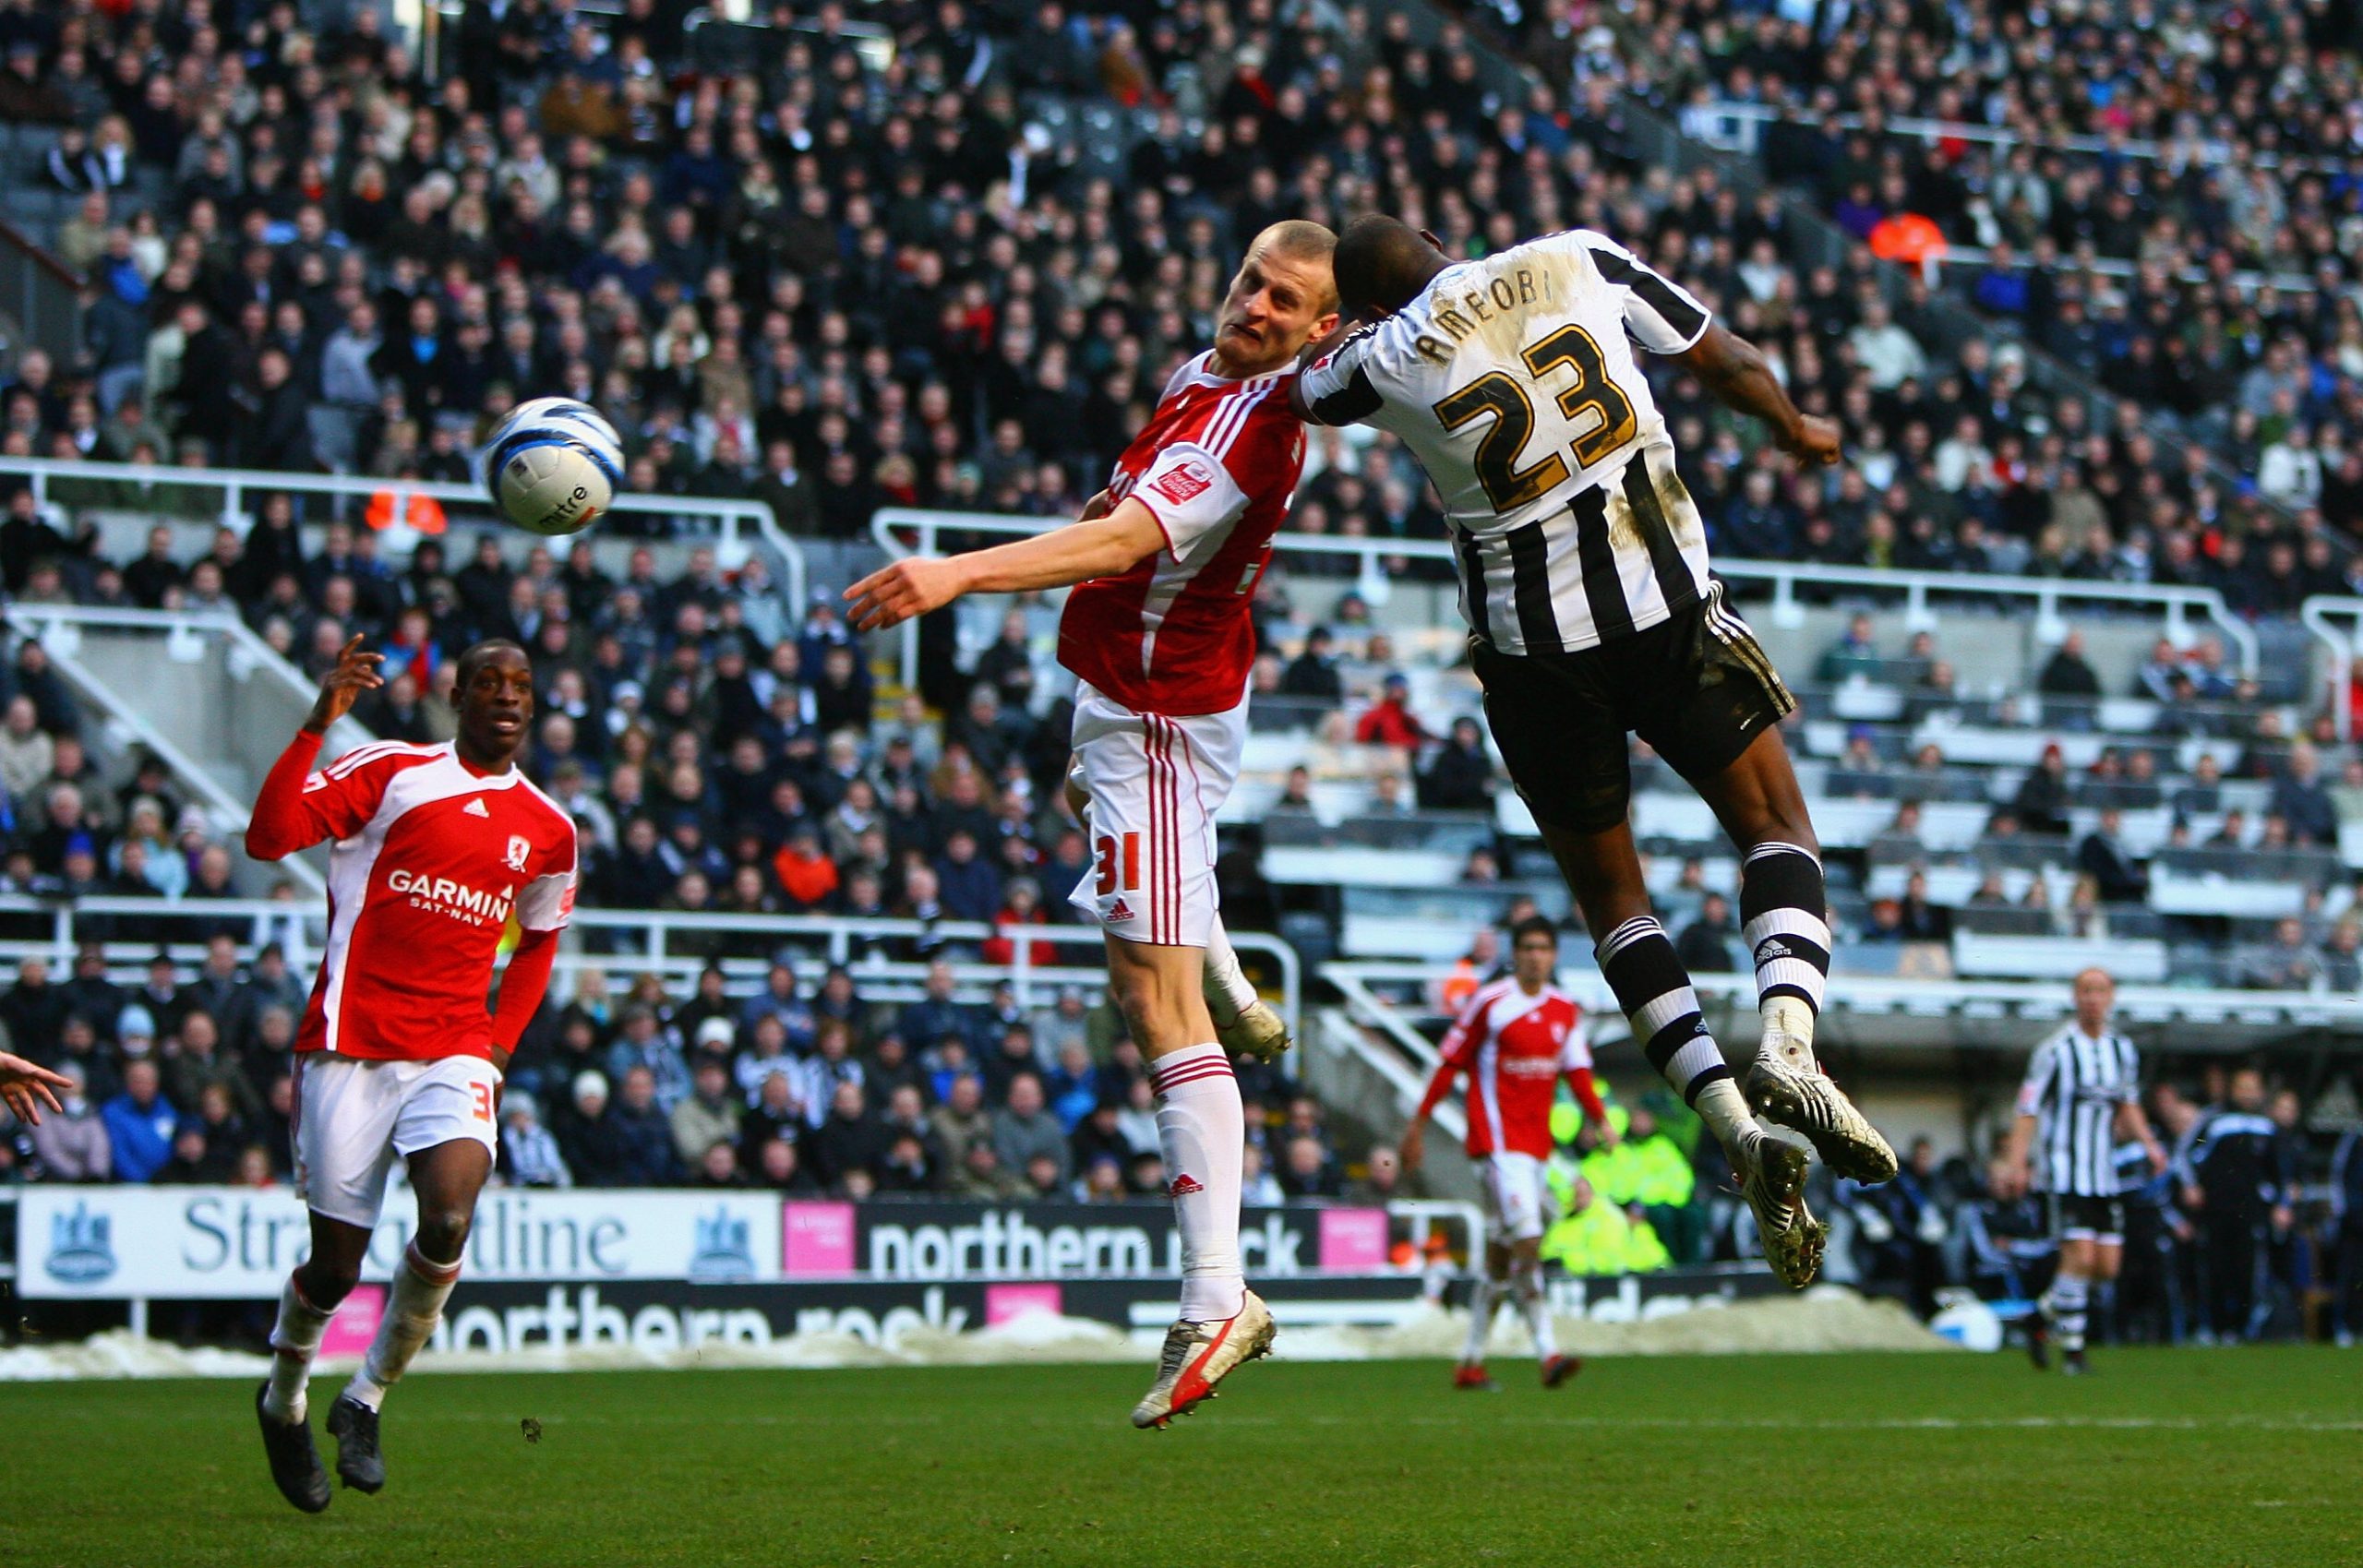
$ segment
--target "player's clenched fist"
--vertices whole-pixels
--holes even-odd
[[[856,629],[864,632],[884,629],[943,606],[965,592],[965,569],[956,559],[913,556],[894,563],[851,586],[844,594],[849,603],[848,620]]]
[[[1782,449],[1806,466],[1821,466],[1835,462],[1841,455],[1842,440],[1841,429],[1836,421],[1820,415],[1803,415],[1794,430],[1781,440]]]
[[[364,638],[356,635],[341,649],[336,664],[326,676],[305,728],[321,734],[350,712],[361,692],[381,688],[384,678],[377,672],[383,662],[383,654],[364,651]]]

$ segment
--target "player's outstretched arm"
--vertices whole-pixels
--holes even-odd
[[[909,556],[846,589],[848,622],[860,632],[884,629],[939,608],[969,592],[1014,592],[1070,586],[1095,578],[1120,573],[1165,547],[1167,535],[1152,511],[1136,498],[1127,497],[1105,516],[1081,521],[1039,535],[951,557]]]
[[[331,824],[309,796],[306,786],[312,764],[329,728],[349,713],[362,692],[381,688],[383,655],[363,650],[364,640],[356,635],[341,651],[336,664],[323,679],[319,694],[301,730],[270,770],[258,792],[246,835],[246,853],[259,860],[278,860],[331,837]]]
[[[54,1091],[72,1088],[70,1079],[14,1055],[0,1051],[0,1103],[28,1125],[40,1124],[42,1105],[64,1114],[64,1108]]]
[[[1691,370],[1721,403],[1769,425],[1776,445],[1804,463],[1824,465],[1836,461],[1841,452],[1841,429],[1834,420],[1803,413],[1794,405],[1757,349],[1716,322],[1689,348],[1673,356]]]

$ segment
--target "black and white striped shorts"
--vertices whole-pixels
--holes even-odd
[[[1602,832],[1626,820],[1632,794],[1626,736],[1636,733],[1683,776],[1695,783],[1712,777],[1733,763],[1762,732],[1795,711],[1796,703],[1746,624],[1722,604],[1721,584],[1714,584],[1659,624],[1586,650],[1506,655],[1482,639],[1471,638],[1472,665],[1484,688],[1486,717],[1509,774],[1539,823],[1582,832]]]

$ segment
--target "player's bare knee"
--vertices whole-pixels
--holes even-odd
[[[461,1259],[471,1229],[472,1215],[466,1209],[440,1207],[422,1212],[414,1242],[420,1252],[431,1262],[441,1263],[456,1263]]]

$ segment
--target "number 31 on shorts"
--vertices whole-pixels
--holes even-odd
[[[1121,883],[1119,864],[1120,853],[1119,840],[1113,835],[1102,835],[1097,840],[1098,875],[1096,892],[1104,896],[1120,891],[1136,891],[1140,886],[1140,832],[1129,831],[1121,836]]]

